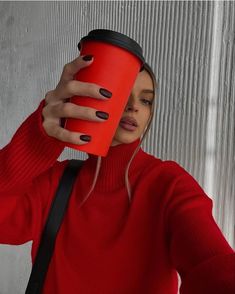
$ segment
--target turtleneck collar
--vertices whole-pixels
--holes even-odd
[[[95,190],[100,191],[110,191],[116,188],[116,189],[125,185],[125,172],[127,165],[131,158],[141,139],[137,139],[137,140],[131,143],[127,144],[121,144],[114,146],[110,146],[109,150],[106,157],[102,157],[101,162],[101,166],[98,177],[95,187]],[[92,179],[94,178],[98,156],[90,154],[88,154],[88,159],[87,159],[84,167],[86,171],[90,174]],[[135,167],[134,166],[135,159],[141,151],[141,148],[137,153],[130,166],[129,175],[131,174],[131,170]]]

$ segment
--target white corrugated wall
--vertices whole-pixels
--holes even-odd
[[[155,117],[150,133],[143,146],[145,150],[163,159],[174,159],[191,173],[214,201],[214,216],[231,246],[235,246],[234,230],[235,216],[235,114],[234,110],[235,98],[235,1],[109,1],[41,2],[1,2],[0,4],[0,80],[1,91],[0,100],[0,123],[1,127],[0,148],[7,144],[19,125],[37,106],[47,91],[55,87],[64,64],[73,59],[78,53],[76,46],[81,37],[85,35],[92,29],[105,28],[119,31],[128,35],[140,43],[147,61],[155,71],[159,86]],[[0,294],[24,293],[30,270],[30,243],[17,247],[0,245]],[[80,153],[67,148],[59,158],[86,158]]]

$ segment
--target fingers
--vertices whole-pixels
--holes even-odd
[[[98,99],[108,99],[107,95],[101,94],[102,92],[102,87],[96,84],[84,82],[73,80],[60,84],[58,84],[58,85],[54,91],[53,95],[54,99],[59,100],[67,98],[74,96],[86,96]],[[107,91],[110,93],[109,96],[111,97],[112,93],[105,89]]]
[[[62,103],[54,105],[48,105],[44,107],[42,113],[43,117],[48,119],[52,118],[56,119],[65,118],[72,118],[86,120],[100,122],[108,119],[108,114],[105,115],[104,112],[97,110],[98,109],[83,106],[79,106],[73,103],[68,102],[66,103]],[[103,117],[105,117],[106,118],[101,118],[100,113],[103,113]]]
[[[61,81],[63,82],[64,81],[72,80],[74,75],[81,69],[88,66],[93,62],[93,58],[89,62],[89,60],[87,61],[83,59],[84,57],[85,56],[80,56],[78,57],[69,63],[64,66],[62,74],[60,80]]]
[[[73,103],[67,102],[68,103],[53,104],[49,104],[42,109],[42,115],[44,119],[42,125],[48,135],[57,139],[61,141],[79,145],[88,143],[92,138],[87,141],[82,140],[80,136],[84,134],[86,138],[88,134],[77,133],[79,132],[73,132],[63,128],[60,124],[61,118],[75,118],[99,122],[103,122],[108,119],[109,114],[89,107],[79,106]]]
[[[108,99],[112,97],[112,93],[106,89],[103,89],[102,86],[92,83],[85,82],[74,80],[74,74],[78,72],[82,68],[91,65],[93,59],[90,61],[84,61],[83,56],[79,56],[79,57],[64,66],[63,72],[60,80],[58,84],[54,90],[48,92],[45,97],[46,104],[50,103],[55,104],[61,102],[65,102],[65,100],[71,97],[76,96],[86,96],[98,99]]]
[[[64,118],[71,118],[102,122],[108,119],[108,114],[93,108],[77,105],[68,101],[70,97],[77,96],[85,96],[105,100],[111,98],[112,94],[111,92],[101,86],[96,84],[74,80],[74,75],[81,69],[91,64],[93,60],[85,61],[82,56],[80,56],[71,62],[65,65],[59,82],[55,89],[48,92],[45,98],[45,105],[42,111],[43,121],[43,127],[48,135],[62,141],[79,145],[82,144],[86,144],[89,140],[84,142],[80,136],[85,134],[85,139],[89,139],[86,134],[79,133],[70,131],[61,127],[61,120]]]
[[[43,127],[47,130],[47,134],[50,136],[55,138],[61,141],[78,145],[83,145],[88,143],[88,141],[85,141],[81,139],[82,137],[80,136],[90,137],[85,134],[76,132],[69,131],[57,125],[52,121],[46,120],[48,121],[43,122]]]

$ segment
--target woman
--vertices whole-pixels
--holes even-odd
[[[58,235],[54,252],[45,281],[43,293],[122,294],[176,294],[178,287],[176,270],[181,275],[181,293],[186,294],[233,294],[235,287],[235,254],[223,236],[212,216],[212,202],[195,180],[181,167],[173,161],[163,161],[143,151],[140,147],[141,142],[149,128],[152,119],[156,82],[150,67],[146,65],[138,75],[107,156],[102,158],[89,154],[76,181],[66,214]],[[55,162],[64,147],[64,142],[83,144],[92,139],[85,134],[72,133],[62,127],[63,118],[71,117],[103,122],[99,115],[107,119],[108,114],[101,113],[96,109],[86,108],[68,103],[67,98],[75,95],[88,96],[100,99],[109,99],[113,94],[97,85],[73,80],[73,75],[82,68],[91,65],[94,59],[81,56],[65,66],[60,81],[56,88],[48,93],[37,110],[20,127],[9,144],[0,153],[1,170],[0,179],[1,187],[0,242],[7,244],[21,244],[33,239],[32,260],[34,261],[43,227],[54,195],[67,161]]]

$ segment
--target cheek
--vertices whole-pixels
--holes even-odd
[[[145,128],[148,123],[148,122],[150,118],[151,113],[150,110],[147,110],[143,116],[142,121],[143,128]]]

